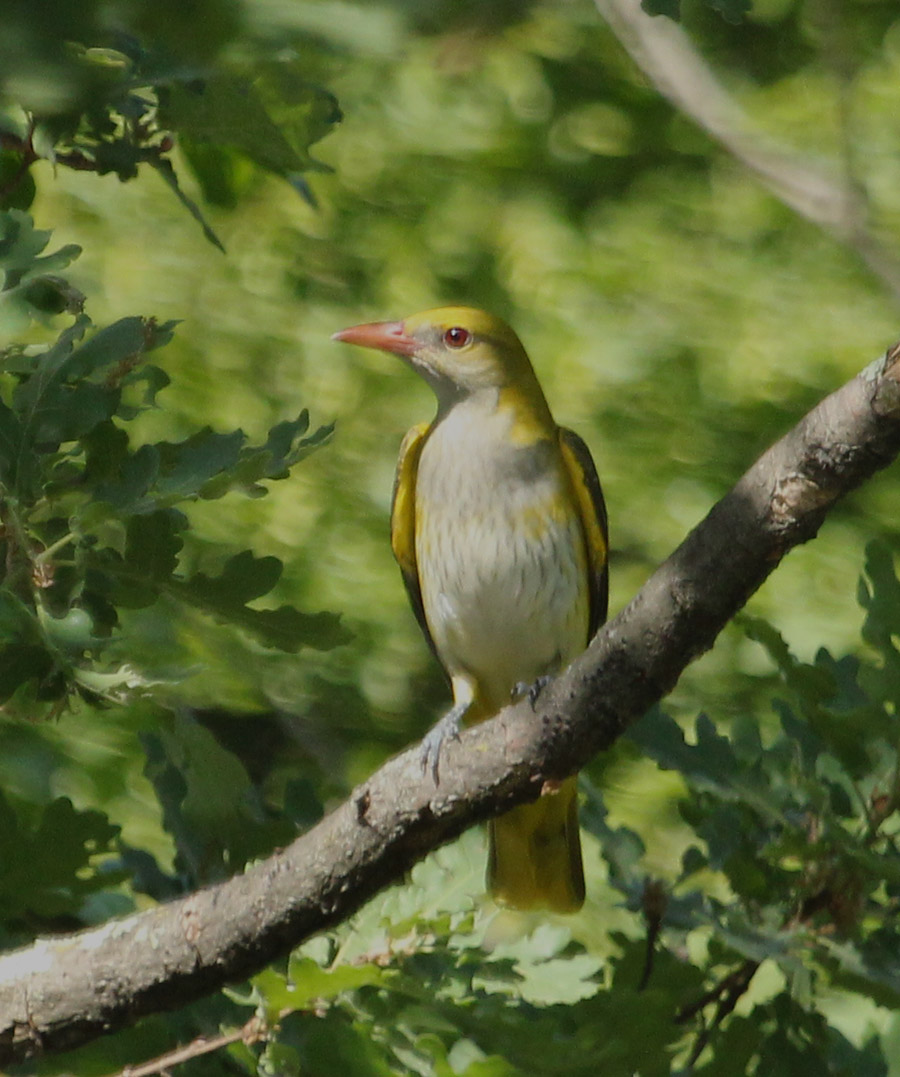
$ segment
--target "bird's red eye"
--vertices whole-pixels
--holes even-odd
[[[444,341],[449,347],[456,348],[461,348],[468,344],[471,338],[469,331],[461,327],[450,327],[444,334]]]

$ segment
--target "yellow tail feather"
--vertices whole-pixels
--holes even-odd
[[[538,801],[518,807],[489,823],[489,852],[487,883],[497,903],[523,910],[544,908],[557,912],[575,912],[583,905],[585,890],[577,813],[576,778],[572,777],[563,782],[556,793],[541,797]]]

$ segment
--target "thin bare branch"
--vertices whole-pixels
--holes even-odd
[[[268,1033],[267,1026],[255,1015],[239,1029],[213,1037],[199,1037],[184,1046],[174,1049],[141,1064],[127,1066],[108,1077],[153,1077],[166,1074],[172,1068],[235,1043],[242,1042],[249,1045],[265,1039]]]
[[[802,216],[823,228],[851,247],[898,301],[900,301],[900,262],[876,239],[867,223],[867,208],[864,190],[847,175],[846,163],[810,158],[787,149],[759,129],[723,86],[681,27],[667,17],[646,15],[638,0],[594,0],[598,10],[641,71],[664,97],[718,142],[761,180],[771,193]]]

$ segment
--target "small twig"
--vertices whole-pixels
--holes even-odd
[[[259,1016],[255,1015],[239,1029],[210,1038],[200,1036],[186,1045],[172,1050],[138,1065],[128,1065],[116,1073],[107,1077],[152,1077],[166,1073],[170,1067],[177,1066],[240,1041],[248,1046],[266,1040],[269,1031],[264,1021]]]
[[[683,1024],[690,1020],[713,1002],[721,1001],[724,994],[730,996],[736,985],[743,984],[740,994],[745,990],[759,965],[758,961],[748,959],[729,973],[693,1002],[676,1012],[675,1019],[676,1024]],[[732,1009],[737,1000],[738,995],[731,1004]]]
[[[676,1024],[685,1024],[713,1002],[717,1003],[715,1015],[709,1024],[704,1024],[699,1032],[686,1065],[686,1070],[691,1071],[708,1043],[714,1031],[733,1010],[741,996],[746,992],[761,962],[753,960],[747,960],[727,975],[694,1002],[678,1011],[675,1017]]]
[[[55,554],[76,540],[78,534],[74,532],[69,532],[44,549],[33,558],[34,565],[41,565],[45,564],[53,558]]]
[[[865,847],[869,847],[878,839],[882,837],[881,828],[886,821],[900,809],[900,758],[898,758],[891,776],[889,791],[884,793],[874,791],[864,803],[864,808],[867,824],[862,840]]]
[[[842,167],[809,158],[781,145],[756,127],[734,98],[726,90],[681,27],[667,17],[646,15],[638,0],[594,0],[598,10],[636,65],[667,100],[723,147],[758,178],[777,199],[851,247],[896,299],[900,301],[900,261],[874,237],[866,222],[866,201],[860,185],[847,175],[847,160]]]
[[[667,904],[667,896],[662,881],[647,878],[642,899],[642,910],[647,926],[647,935],[644,965],[638,987],[639,992],[644,990],[648,984],[652,974],[654,962],[656,944],[660,934],[664,915]]]

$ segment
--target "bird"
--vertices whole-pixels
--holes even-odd
[[[604,498],[590,451],[577,433],[556,424],[526,351],[515,332],[502,319],[473,307],[451,306],[429,310],[400,320],[358,324],[335,333],[332,339],[394,354],[421,376],[436,395],[436,416],[408,430],[401,447],[392,496],[391,543],[416,619],[452,687],[453,706],[423,740],[423,764],[432,766],[436,782],[441,746],[467,725],[488,719],[527,691],[534,698],[544,684],[582,652],[607,615],[608,526]],[[545,785],[551,791],[490,821],[487,887],[497,904],[523,910],[576,911],[583,905],[585,889],[577,810],[576,777]]]

